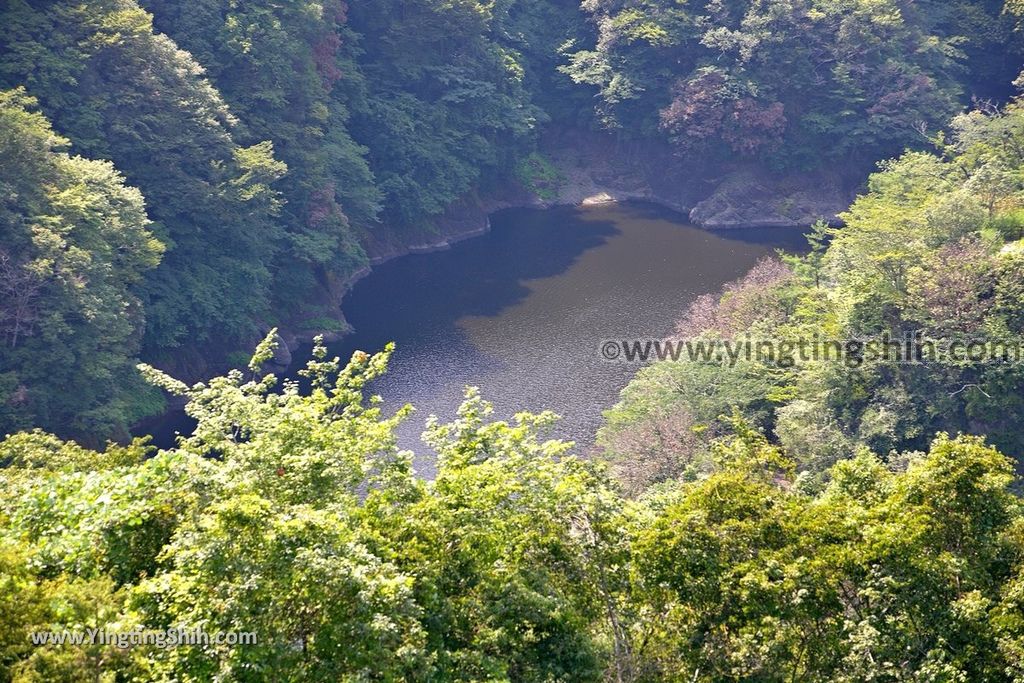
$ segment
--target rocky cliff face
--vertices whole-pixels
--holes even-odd
[[[745,168],[732,171],[722,178],[710,195],[695,204],[688,215],[694,224],[711,229],[722,229],[742,227],[806,227],[822,219],[834,225],[839,223],[838,214],[846,209],[854,199],[852,189],[839,178],[823,172],[819,173],[774,177],[756,168]]]
[[[710,229],[749,227],[806,227],[821,219],[837,223],[837,214],[846,209],[853,199],[852,184],[828,173],[777,176],[752,166],[725,168],[690,163],[674,155],[665,143],[617,140],[613,135],[596,131],[566,130],[549,132],[539,145],[543,153],[560,175],[557,186],[543,198],[513,183],[492,194],[470,193],[439,216],[415,226],[380,226],[361,237],[370,264],[343,280],[324,282],[319,302],[322,318],[332,320],[331,326],[322,330],[315,319],[282,317],[277,367],[290,363],[290,351],[319,333],[335,340],[350,329],[341,309],[342,298],[355,281],[368,274],[371,266],[402,255],[442,250],[461,240],[485,233],[490,228],[489,215],[503,208],[562,205],[582,205],[612,201],[641,200],[656,203],[687,215],[694,224]],[[180,377],[197,380],[211,374],[210,358],[217,355],[209,351],[179,358],[172,370]]]
[[[488,196],[473,192],[451,206],[445,213],[418,226],[393,229],[384,225],[362,239],[372,265],[409,253],[421,253],[446,248],[458,241],[484,233],[489,227],[489,214],[509,207],[572,205],[631,200],[649,201],[688,215],[693,224],[713,230],[746,227],[805,227],[823,219],[835,225],[838,214],[847,208],[853,199],[852,183],[827,172],[795,174],[780,177],[751,165],[727,167],[693,163],[675,156],[665,143],[652,141],[623,141],[608,133],[578,130],[549,130],[539,148],[560,176],[556,187],[548,189],[543,198],[529,189],[512,185]]]
[[[606,133],[587,131],[565,131],[548,134],[540,146],[563,178],[555,199],[541,202],[535,198],[532,203],[538,205],[564,204],[575,205],[607,201],[638,200],[651,201],[687,215],[695,225],[711,229],[771,227],[807,227],[820,220],[839,223],[837,216],[853,201],[856,182],[826,171],[779,176],[752,165],[734,165],[727,167],[690,162],[677,156],[662,142],[623,142]]]
[[[622,141],[609,134],[591,131],[556,131],[548,134],[541,143],[541,148],[562,177],[556,198],[540,204],[581,205],[610,201],[641,200],[653,202],[684,214],[688,213],[694,204],[709,193],[713,187],[707,182],[707,169],[697,165],[681,163],[665,145],[647,141]]]

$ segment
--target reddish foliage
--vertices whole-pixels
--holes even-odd
[[[677,137],[677,142],[685,147],[689,142],[706,140],[719,134],[725,114],[723,106],[724,75],[716,71],[707,71],[694,78],[687,81],[680,79],[673,88],[673,99],[670,105],[660,112],[660,126]]]
[[[312,192],[310,197],[307,221],[307,225],[312,228],[315,228],[322,225],[330,218],[340,211],[335,196],[335,187],[333,183],[328,183]]]
[[[348,4],[344,2],[337,2],[333,8],[334,13],[333,17],[336,24],[345,24],[347,21]]]
[[[778,102],[767,105],[763,105],[750,98],[743,98],[733,103],[731,113],[727,118],[722,137],[737,153],[752,154],[761,149],[777,146],[786,127],[786,120],[783,104]]]
[[[337,33],[332,31],[324,35],[312,48],[313,56],[317,71],[320,76],[324,86],[329,90],[343,75],[342,71],[338,68],[336,57],[341,44],[341,38]]]
[[[660,111],[660,127],[673,135],[676,143],[686,151],[697,143],[719,137],[731,146],[735,152],[750,154],[778,144],[787,122],[782,102],[763,104],[751,98],[732,99],[727,90],[725,77],[721,72],[708,70],[691,79],[678,81],[673,88],[673,99],[669,106]]]
[[[867,113],[872,116],[898,117],[915,104],[926,100],[925,95],[935,87],[931,78],[921,73],[912,77],[901,76],[897,78],[891,90],[878,98],[875,104],[868,108]]]
[[[658,411],[614,434],[604,446],[606,456],[612,459],[617,480],[622,484],[628,495],[637,495],[654,484],[680,477],[700,447],[700,442],[694,430],[695,420],[688,410],[680,406],[671,406]]]
[[[913,286],[914,294],[921,307],[926,324],[940,333],[972,334],[981,330],[984,320],[994,303],[995,270],[987,250],[978,240],[964,240],[941,248],[927,264]]]
[[[741,332],[758,320],[766,319],[781,320],[785,314],[779,307],[777,297],[778,287],[793,277],[792,271],[776,257],[765,257],[760,260],[745,276],[725,286],[719,296],[705,294],[694,301],[683,320],[677,325],[676,334],[679,338],[693,338],[706,332],[728,337]]]
[[[337,55],[342,44],[342,40],[335,27],[342,25],[347,21],[348,5],[343,2],[330,2],[324,5],[324,15],[327,21],[327,30],[312,46],[313,59],[318,73],[325,88],[329,89],[344,75],[337,65]]]

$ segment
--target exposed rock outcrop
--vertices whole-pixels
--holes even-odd
[[[838,215],[849,206],[853,198],[851,190],[838,178],[822,173],[775,177],[760,170],[747,168],[734,171],[723,178],[709,197],[697,203],[689,213],[690,220],[697,225],[712,229],[747,227],[806,227],[822,219],[834,224],[839,224]]]
[[[823,218],[837,224],[837,214],[846,209],[853,199],[853,183],[827,173],[778,176],[752,166],[726,169],[693,163],[678,157],[666,143],[654,141],[624,141],[606,132],[573,129],[548,131],[539,147],[560,176],[556,191],[544,199],[513,183],[486,195],[471,191],[442,214],[415,226],[380,225],[360,236],[370,263],[343,279],[325,278],[316,301],[308,302],[299,315],[281,315],[279,347],[273,364],[277,370],[289,366],[293,350],[319,333],[332,341],[352,330],[341,312],[341,299],[356,281],[369,274],[372,266],[408,253],[421,253],[449,248],[454,243],[488,232],[490,225],[489,214],[505,208],[595,204],[614,201],[645,200],[688,215],[692,223],[712,230],[745,227],[806,227]],[[171,373],[192,382],[228,367],[222,343],[180,354],[166,364]]]
[[[710,229],[749,227],[807,227],[821,219],[838,224],[837,214],[845,210],[853,199],[852,184],[838,175],[825,172],[778,176],[753,166],[727,168],[680,159],[667,144],[660,141],[626,141],[606,132],[575,129],[550,129],[538,147],[560,177],[556,188],[547,188],[544,198],[513,182],[488,194],[472,191],[450,206],[444,213],[413,226],[380,225],[360,236],[370,265],[326,288],[321,308],[346,325],[339,309],[343,294],[374,265],[409,253],[422,253],[446,249],[456,242],[486,233],[490,228],[490,214],[505,208],[595,204],[614,201],[639,200],[653,202],[689,216],[692,223]],[[315,334],[295,320],[288,327],[305,331],[287,333],[286,344],[291,347]]]
[[[539,205],[583,205],[613,201],[642,200],[659,204],[684,214],[711,190],[705,179],[706,173],[703,167],[682,162],[666,145],[650,141],[622,141],[607,133],[573,130],[550,132],[540,145],[563,178],[556,198]]]

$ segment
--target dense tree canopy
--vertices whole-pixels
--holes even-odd
[[[829,469],[829,485],[811,494],[789,455],[738,416],[712,445],[708,474],[694,481],[671,481],[627,502],[600,465],[570,456],[571,445],[540,436],[554,416],[521,414],[511,423],[489,421],[490,406],[471,389],[454,423],[429,423],[425,438],[438,454],[438,478],[428,483],[411,472],[411,453],[397,450],[393,428],[410,413],[407,406],[390,417],[379,399],[364,396],[366,384],[384,370],[388,355],[355,354],[345,368],[318,346],[305,372],[310,388],[255,373],[272,353],[272,336],[258,349],[249,369],[191,387],[145,366],[150,382],[187,397],[198,427],[174,449],[153,453],[143,440],[99,454],[36,431],[0,441],[0,556],[4,589],[0,607],[0,676],[5,680],[321,680],[708,681],[1019,680],[1024,623],[1018,588],[1024,564],[1021,505],[1012,492],[1012,462],[979,438],[938,436],[927,451],[884,460],[865,449]],[[95,628],[127,632],[136,627],[154,630],[175,628],[255,632],[257,644],[117,647],[113,644],[28,646],[30,633]]]
[[[69,136],[75,150],[93,158],[110,159],[145,196],[154,234],[165,243],[166,253],[161,265],[148,276],[140,292],[146,308],[147,344],[154,348],[179,346],[186,342],[199,342],[213,334],[227,336],[255,331],[259,316],[267,314],[268,259],[278,228],[274,219],[279,206],[278,194],[268,186],[284,172],[283,164],[274,160],[270,142],[244,148],[231,138],[235,119],[214,87],[202,76],[202,67],[166,37],[152,32],[151,17],[131,0],[112,0],[85,5],[71,2],[5,3],[0,17],[1,83],[27,87],[60,133]]]
[[[719,432],[730,407],[741,407],[747,416],[774,433],[791,454],[815,476],[865,446],[879,453],[925,446],[935,431],[983,433],[1011,453],[1024,447],[1020,408],[1022,308],[1024,213],[1024,101],[1017,99],[1001,110],[987,107],[955,117],[948,135],[937,136],[933,152],[909,152],[885,163],[843,217],[846,225],[835,230],[821,224],[810,234],[814,249],[808,256],[761,264],[719,295],[699,298],[678,328],[679,337],[727,340],[768,340],[778,349],[800,340],[928,340],[937,351],[933,356],[922,345],[922,363],[862,350],[845,356],[797,358],[797,349],[761,360],[740,359],[737,364],[676,362],[659,363],[642,370],[610,414],[600,439],[605,456],[630,468],[638,485],[708,466],[707,442],[692,438],[692,429]],[[990,352],[966,354],[969,343],[1001,343]],[[644,445],[660,441],[658,462],[642,457]],[[943,348],[960,348],[958,355],[941,353]]]
[[[220,0],[189,4],[152,0],[140,3],[154,14],[154,25],[196,57],[239,121],[233,136],[247,145],[273,139],[275,153],[291,171],[275,186],[287,200],[278,217],[284,232],[276,246],[274,296],[279,305],[310,294],[319,278],[342,279],[364,263],[365,256],[355,235],[356,227],[368,228],[375,222],[380,206],[380,194],[366,161],[366,149],[355,142],[347,130],[350,103],[359,95],[362,81],[354,64],[355,38],[346,24],[346,7],[342,2],[316,3],[231,2]]]
[[[654,0],[588,0],[583,3],[599,30],[595,45],[580,44],[564,69],[575,81],[599,88],[601,119],[631,134],[667,134],[684,155],[724,154],[767,157],[776,164],[806,166],[839,162],[869,162],[914,143],[917,125],[940,125],[955,112],[960,93],[991,95],[964,77],[972,68],[999,74],[983,83],[1008,83],[1020,69],[1020,39],[1000,3],[833,0],[713,0],[689,3]],[[989,51],[1006,51],[998,57]]]
[[[1021,2],[872,0],[585,0],[393,0],[339,1],[9,0],[0,6],[0,528],[0,681],[928,681],[1024,681],[1024,518],[1014,466],[1024,447],[1023,359],[939,356],[909,363],[849,350],[841,361],[780,354],[731,362],[664,361],[643,368],[607,415],[593,458],[577,458],[573,444],[546,439],[555,415],[522,413],[505,423],[472,387],[451,424],[430,418],[423,438],[438,463],[434,480],[418,477],[395,432],[414,408],[387,405],[370,391],[394,349],[330,359],[320,338],[300,376],[282,381],[268,371],[280,340],[275,327],[334,312],[345,282],[366,265],[373,240],[429,234],[454,207],[524,175],[555,177],[539,133],[594,126],[726,167],[739,161],[782,169],[859,166],[886,156],[837,226],[814,225],[808,254],[767,259],[719,293],[698,297],[678,326],[677,337],[710,341],[866,340],[919,334],[939,345],[982,339],[1024,349],[1024,100],[1008,90],[1021,65]],[[255,634],[256,642],[144,644],[36,642],[47,633],[87,633],[91,628],[113,633],[183,629]],[[166,450],[127,436],[129,424],[162,406],[161,391],[184,403],[196,427]],[[153,366],[202,374],[238,348],[257,345],[247,366],[195,384]]]
[[[9,429],[40,426],[65,432],[123,434],[125,423],[141,411],[130,404],[140,384],[130,359],[136,354],[145,313],[135,290],[146,272],[158,265],[164,246],[153,236],[140,191],[127,185],[111,164],[67,154],[68,140],[56,135],[25,90],[0,91],[0,197],[0,339],[3,345],[0,379],[0,423]]]
[[[421,239],[444,224],[450,214],[505,185],[520,182],[544,195],[533,175],[553,175],[538,143],[544,130],[611,127],[624,137],[672,143],[684,157],[721,161],[747,157],[790,169],[832,165],[861,178],[866,163],[900,152],[904,145],[925,148],[922,124],[933,132],[973,96],[1006,98],[1023,55],[1018,7],[989,0],[926,3],[802,0],[798,2],[586,2],[581,9],[571,0],[440,1],[286,2],[111,0],[89,3],[13,0],[0,9],[0,88],[24,88],[76,154],[110,161],[145,198],[150,230],[163,245],[163,259],[132,287],[144,310],[143,355],[195,378],[224,365],[275,323],[294,329],[337,316],[337,302],[351,278],[368,264],[368,247]],[[65,432],[102,438],[116,434],[117,418],[77,421]],[[50,372],[42,359],[31,372]]]

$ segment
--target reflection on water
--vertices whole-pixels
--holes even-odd
[[[497,418],[507,418],[519,410],[553,410],[564,417],[552,436],[574,439],[584,450],[592,441],[603,410],[610,407],[636,368],[602,361],[598,352],[600,340],[657,337],[668,333],[696,295],[718,289],[725,282],[740,276],[762,256],[778,248],[802,250],[804,242],[799,230],[738,230],[714,233],[690,227],[676,214],[644,204],[628,203],[581,208],[525,209],[503,211],[493,216],[491,233],[459,244],[448,251],[405,257],[379,266],[346,296],[342,308],[357,332],[330,348],[345,359],[356,349],[374,352],[391,340],[398,344],[388,374],[372,386],[392,410],[407,401],[418,410],[399,432],[400,444],[421,454],[417,469],[430,476],[430,455],[418,439],[428,414],[451,419],[467,384],[479,386],[485,398],[494,403]],[[309,349],[300,349],[295,360],[304,362]]]

